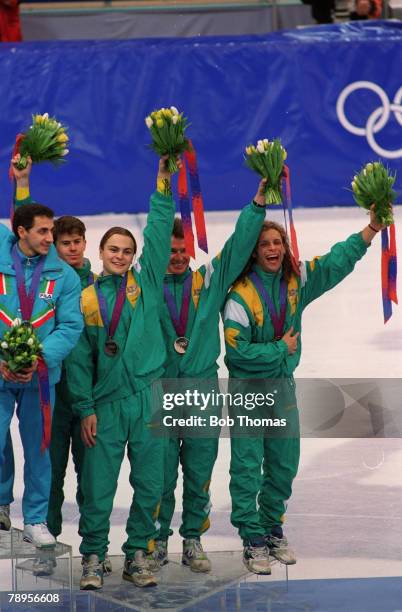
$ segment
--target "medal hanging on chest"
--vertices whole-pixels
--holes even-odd
[[[14,245],[11,254],[16,275],[17,290],[19,298],[21,313],[24,326],[31,326],[30,322],[32,315],[36,296],[40,282],[40,278],[44,268],[46,257],[42,255],[38,261],[32,277],[29,293],[26,292],[25,276],[21,260],[18,254],[16,245]],[[42,415],[42,431],[41,452],[44,452],[50,445],[52,416],[51,415],[50,387],[49,382],[48,369],[45,361],[43,355],[39,355],[37,362],[37,371],[40,407]]]
[[[174,297],[165,283],[164,286],[164,293],[165,301],[167,305],[172,323],[176,333],[177,337],[173,343],[174,349],[178,354],[183,355],[186,353],[190,340],[185,335],[188,320],[192,281],[192,273],[190,273],[184,281],[181,307],[179,314]]]
[[[95,289],[97,296],[100,312],[104,327],[107,331],[107,339],[104,345],[104,353],[110,357],[115,357],[119,352],[119,345],[113,338],[123,309],[126,296],[127,277],[127,273],[122,277],[110,321],[109,323],[106,299],[102,293],[98,279],[94,284]]]
[[[251,280],[257,289],[267,306],[274,330],[274,340],[276,341],[281,339],[283,335],[286,314],[287,302],[287,283],[282,277],[280,283],[279,308],[279,316],[272,300],[262,282],[262,281],[255,271],[250,274]]]

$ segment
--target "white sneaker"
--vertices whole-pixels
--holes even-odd
[[[249,571],[258,574],[262,574],[267,575],[271,574],[271,571],[269,559],[269,552],[267,546],[263,545],[259,546],[254,546],[250,544],[244,547],[243,556],[243,562]]]
[[[95,554],[91,554],[87,556],[83,556],[82,561],[82,565],[83,569],[82,574],[80,581],[80,590],[96,590],[102,588],[103,584],[103,564],[99,560],[99,556]]]
[[[0,505],[0,530],[2,530],[9,531],[11,527],[10,514],[10,506],[8,505]]]
[[[148,563],[148,556],[147,552],[141,549],[137,549],[132,559],[126,558],[122,575],[123,579],[132,582],[138,587],[149,587],[157,585],[157,580],[153,573],[150,569]]]
[[[106,576],[110,575],[112,572],[113,571],[112,564],[111,560],[107,553],[105,554],[105,558],[102,564],[103,571],[103,575]]]
[[[211,571],[211,563],[203,549],[201,543],[198,539],[190,538],[183,540],[183,545],[182,564],[188,566],[193,571],[202,573]]]
[[[55,547],[56,543],[56,539],[51,535],[47,527],[46,523],[40,523],[36,524],[24,524],[23,540],[31,543],[38,548],[51,548]]]
[[[270,536],[266,536],[265,540],[271,556],[278,560],[279,562],[287,565],[291,565],[296,563],[296,559],[295,554],[293,550],[289,548],[288,542],[286,537],[279,538],[272,535],[268,535]]]

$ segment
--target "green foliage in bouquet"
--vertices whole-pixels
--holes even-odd
[[[279,204],[282,202],[281,179],[284,161],[286,160],[287,154],[286,150],[283,148],[279,139],[275,139],[270,142],[266,139],[258,140],[257,146],[251,145],[247,146],[245,150],[245,162],[248,167],[256,172],[262,177],[267,179],[267,185],[265,193],[265,198],[266,204]]]
[[[375,203],[375,214],[378,222],[387,227],[393,223],[393,216],[389,206],[395,201],[396,193],[392,188],[395,182],[396,174],[391,175],[386,167],[380,162],[373,162],[365,165],[357,176],[355,175],[351,185],[354,198],[358,205],[368,210]]]
[[[30,323],[23,322],[19,319],[15,319],[10,330],[5,333],[0,343],[0,355],[3,361],[7,363],[9,369],[14,372],[29,368],[37,360],[41,353],[42,347]]]
[[[26,168],[27,164],[27,157],[30,156],[33,163],[37,163],[45,161],[49,161],[56,164],[63,162],[65,157],[69,151],[67,147],[69,138],[66,132],[66,128],[54,118],[49,118],[48,113],[31,116],[33,120],[32,125],[22,136],[19,146],[20,160],[16,165],[19,170]]]
[[[177,172],[178,168],[176,162],[176,158],[181,156],[185,150],[190,150],[189,140],[185,137],[185,131],[189,125],[186,117],[173,106],[170,109],[164,108],[154,111],[150,115],[145,118],[145,122],[150,131],[153,140],[150,146],[159,156],[169,155],[168,164],[169,172],[173,173]]]

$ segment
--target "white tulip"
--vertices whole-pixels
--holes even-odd
[[[257,148],[256,146],[258,152],[260,153],[264,153],[265,150],[264,145],[262,141],[258,141],[257,146]]]
[[[179,115],[179,112],[177,108],[173,106],[171,106],[170,109],[172,111],[173,115]]]
[[[67,148],[65,149],[64,149],[61,155],[64,156],[65,156],[69,153],[69,149]]]
[[[34,340],[32,337],[28,339],[27,342],[28,345],[31,346],[34,344]]]
[[[354,180],[351,184],[353,192],[354,191],[356,191],[357,186],[355,181]]]
[[[175,126],[179,120],[180,117],[179,116],[174,114],[172,117],[172,122]]]
[[[45,113],[42,115],[43,119],[46,119],[46,121],[49,117],[48,113]]]
[[[153,121],[151,117],[149,116],[148,115],[145,119],[145,122],[148,128],[150,129],[153,124]]]
[[[8,346],[7,342],[3,341],[2,343],[1,341],[1,348],[6,349],[8,348]]]
[[[12,327],[15,327],[21,325],[22,322],[20,318],[15,318],[12,323]]]
[[[264,139],[263,142],[265,146],[268,146],[269,142],[268,139]]]

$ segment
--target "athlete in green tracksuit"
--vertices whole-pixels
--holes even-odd
[[[231,378],[243,379],[243,383],[232,381],[244,393],[252,390],[277,392],[277,399],[268,416],[288,421],[285,436],[273,435],[273,427],[267,436],[256,430],[248,437],[231,436],[230,490],[232,501],[231,521],[238,530],[244,544],[244,563],[254,573],[270,574],[269,553],[285,564],[296,563],[294,553],[289,549],[282,530],[287,501],[291,496],[293,480],[297,473],[300,449],[298,417],[293,376],[301,356],[301,317],[306,306],[339,283],[353,270],[356,263],[366,252],[368,246],[375,235],[381,228],[372,210],[370,225],[348,239],[333,246],[329,253],[300,265],[300,276],[293,271],[286,233],[282,227],[272,222],[265,223],[249,264],[230,292],[225,306],[224,319],[227,364]],[[280,314],[282,306],[285,318],[281,329]],[[261,384],[256,385],[246,379],[261,379]],[[237,432],[242,429],[236,420]],[[281,282],[283,287],[281,300]]]
[[[159,306],[162,299],[163,276],[169,259],[170,239],[174,216],[174,204],[169,187],[170,175],[161,159],[158,185],[163,192],[155,192],[151,198],[151,206],[144,235],[144,248],[138,265],[130,269],[136,246],[132,233],[123,228],[110,228],[100,242],[100,253],[104,270],[95,283],[83,291],[81,300],[85,326],[79,342],[66,363],[68,383],[75,413],[80,416],[82,436],[86,446],[81,476],[83,500],[79,530],[82,540],[80,550],[83,556],[82,590],[102,587],[102,564],[108,545],[110,519],[121,463],[127,448],[131,468],[130,481],[135,491],[126,528],[128,537],[123,547],[126,558],[122,577],[139,586],[155,585],[156,581],[148,567],[147,553],[152,552],[154,539],[158,533],[157,519],[163,486],[163,467],[166,439],[154,436],[153,427],[155,406],[160,407],[160,402],[150,402],[156,389],[154,383],[162,376],[166,355],[159,317]]]
[[[50,449],[50,453],[52,465],[52,480],[47,521],[49,531],[56,537],[60,535],[62,528],[62,507],[64,500],[64,482],[71,445],[71,453],[77,478],[77,487],[76,500],[80,510],[82,502],[82,493],[80,484],[81,470],[83,462],[84,446],[81,438],[80,419],[73,414],[72,405],[66,375],[65,367],[63,367],[61,380],[56,387],[56,395],[54,415],[52,425],[52,439]],[[95,282],[96,277],[91,270],[91,265],[88,259],[84,258],[86,243],[85,235],[86,229],[84,223],[78,218],[71,216],[63,216],[56,220],[53,233],[56,249],[60,258],[70,265],[78,275],[83,289]],[[108,565],[106,570],[111,570]]]
[[[161,318],[167,354],[164,379],[198,379],[189,385],[205,391],[219,390],[217,378],[217,359],[220,352],[219,315],[229,288],[243,268],[259,234],[265,215],[264,180],[253,202],[244,208],[240,215],[234,232],[218,255],[207,265],[192,271],[189,267],[189,256],[186,252],[182,225],[179,219],[175,220],[171,246],[171,256],[165,279],[165,302],[162,309]],[[183,471],[183,512],[180,534],[183,538],[183,563],[196,572],[209,571],[211,566],[201,546],[200,535],[209,528],[210,499],[209,488],[213,467],[218,453],[218,434],[215,429],[215,437],[208,437],[192,436],[191,429],[170,438],[165,469],[165,486],[159,517],[161,528],[154,556],[160,565],[167,563],[167,538],[173,533],[170,527],[175,505],[175,491],[178,475],[179,461]],[[179,313],[188,290],[189,306],[186,326],[181,330],[174,326],[168,304],[172,299]],[[177,351],[183,351],[183,342],[177,340],[181,335],[184,342],[185,353]]]

